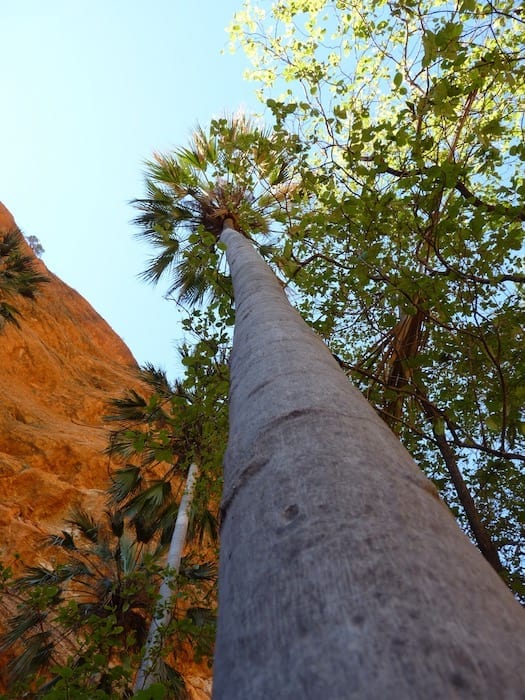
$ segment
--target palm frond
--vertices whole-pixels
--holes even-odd
[[[29,298],[33,298],[39,286],[50,279],[38,271],[35,258],[22,252],[23,236],[17,228],[4,233],[0,240],[0,257],[1,261],[0,276],[0,292],[8,296],[19,295]]]
[[[161,278],[171,275],[176,267],[179,257],[179,242],[174,243],[170,242],[164,246],[162,252],[156,256],[149,259],[146,269],[140,273],[140,277],[146,282],[157,284]]]
[[[11,323],[17,327],[20,327],[17,317],[20,316],[20,312],[13,305],[3,301],[0,304],[0,329],[7,323]]]
[[[162,480],[158,480],[151,483],[151,485],[129,501],[125,508],[125,514],[130,517],[139,515],[146,519],[153,520],[164,505],[171,495],[171,486],[169,482]]]
[[[159,515],[156,522],[157,530],[161,532],[160,541],[161,546],[169,546],[171,541],[174,529],[179,508],[178,502],[173,501],[173,502],[167,504],[166,506]]]
[[[140,467],[131,465],[115,471],[111,474],[112,483],[109,489],[109,493],[114,503],[120,503],[141,488],[143,481]]]
[[[196,540],[200,546],[207,535],[212,542],[216,542],[218,538],[219,529],[217,517],[207,508],[202,509],[197,507],[190,509],[189,519],[188,536],[191,541]]]
[[[113,421],[128,422],[142,422],[147,420],[147,400],[134,389],[128,389],[122,398],[114,398],[109,402],[111,407],[114,409],[114,413],[110,414],[104,415],[104,420],[109,422]]]
[[[217,566],[216,562],[205,562],[198,564],[192,564],[189,557],[183,557],[181,563],[180,574],[191,580],[214,580],[217,576]]]
[[[10,674],[13,679],[20,680],[24,680],[32,676],[50,663],[54,649],[54,645],[50,640],[50,632],[40,632],[27,639],[24,642],[24,650],[8,664]]]
[[[0,638],[0,651],[4,651],[20,640],[23,639],[28,632],[42,624],[46,618],[47,614],[46,612],[39,610],[24,609],[21,613],[13,617],[8,620],[8,630]]]
[[[71,517],[66,522],[76,528],[83,537],[95,544],[99,542],[99,526],[91,514],[81,508],[77,508],[72,511]]]
[[[175,266],[172,279],[172,284],[168,291],[168,295],[172,295],[177,290],[179,299],[182,303],[186,303],[190,305],[195,305],[203,301],[209,289],[209,283],[208,266],[187,264],[185,260]]]
[[[135,537],[137,542],[144,543],[146,544],[151,542],[157,531],[157,523],[140,515],[136,515],[132,518],[131,522],[135,530]]]
[[[119,539],[118,556],[117,563],[121,572],[125,576],[135,572],[138,561],[137,543],[128,536],[124,536]]]
[[[72,559],[65,563],[58,565],[56,571],[61,583],[73,579],[79,579],[81,578],[86,579],[93,578],[95,574],[93,570],[88,566],[86,562],[78,559]]]
[[[45,539],[46,543],[52,546],[56,546],[72,550],[76,549],[76,545],[73,537],[71,533],[62,529],[61,535],[55,534],[48,535]]]
[[[62,579],[59,572],[54,568],[49,568],[42,566],[34,566],[26,567],[25,573],[16,579],[14,583],[15,590],[21,590],[48,585],[54,585],[61,583]]]
[[[73,559],[65,563],[59,564],[53,568],[49,568],[45,566],[34,566],[26,567],[25,572],[14,581],[14,590],[26,590],[48,586],[59,586],[66,581],[79,576],[89,577],[94,574],[85,563],[75,559]],[[61,594],[57,591],[57,597]]]
[[[153,365],[152,363],[145,363],[141,368],[139,372],[139,377],[149,385],[158,394],[163,397],[170,397],[173,393],[173,389],[167,376],[166,371]]]
[[[120,538],[122,537],[124,530],[124,518],[122,512],[118,510],[114,511],[115,512],[106,511],[110,525],[111,532],[115,537]]]

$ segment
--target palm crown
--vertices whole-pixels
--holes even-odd
[[[40,285],[45,282],[49,281],[47,277],[39,272],[34,256],[28,255],[23,250],[23,237],[20,231],[16,228],[0,234],[0,329],[7,321],[18,325],[17,317],[21,313],[10,301],[18,296],[33,299]]]
[[[294,189],[291,163],[294,144],[286,143],[270,131],[260,128],[244,116],[213,120],[208,130],[197,127],[187,148],[180,148],[167,155],[157,155],[147,163],[146,182],[147,197],[132,202],[142,213],[133,220],[142,228],[140,235],[159,251],[142,275],[146,280],[156,283],[166,274],[170,277],[169,296],[177,290],[179,299],[191,303],[201,302],[208,290],[216,294],[227,285],[215,255],[215,244],[226,218],[231,218],[236,229],[245,235],[252,233],[269,234],[272,221],[283,222],[289,218],[289,208]]]

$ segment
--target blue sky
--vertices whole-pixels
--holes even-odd
[[[250,112],[262,110],[254,96],[254,87],[241,78],[247,63],[243,54],[229,55],[226,27],[243,0],[36,0],[5,0],[0,11],[2,34],[0,53],[2,109],[0,115],[0,199],[9,209],[26,235],[37,235],[45,249],[43,258],[50,269],[84,296],[124,340],[140,363],[150,361],[165,368],[173,379],[178,368],[175,346],[182,338],[176,305],[162,299],[162,289],[150,287],[138,279],[149,250],[134,238],[135,228],[129,223],[135,212],[127,202],[143,194],[143,162],[154,152],[184,144],[197,121],[205,125],[212,117],[242,109]]]

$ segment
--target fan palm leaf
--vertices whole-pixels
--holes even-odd
[[[72,511],[71,517],[66,522],[76,528],[84,538],[95,544],[99,543],[100,530],[99,525],[90,513],[80,508],[77,508]]]
[[[0,643],[0,652],[6,649],[14,644],[25,635],[29,631],[43,623],[46,617],[46,611],[27,609],[17,615],[12,617],[9,622],[9,630],[3,634]]]
[[[140,489],[143,483],[143,480],[140,467],[132,465],[127,466],[117,470],[112,473],[112,483],[109,489],[109,493],[113,502],[116,504],[120,503]]]
[[[13,678],[20,679],[26,678],[31,676],[51,661],[53,653],[55,649],[54,645],[50,640],[50,636],[48,632],[39,632],[24,641],[24,648],[20,655],[17,656],[8,664],[10,672]]]
[[[220,267],[211,258],[215,253],[215,243],[221,233],[223,221],[232,217],[237,229],[245,234],[269,233],[270,225],[293,188],[287,187],[293,180],[289,149],[278,142],[272,131],[261,128],[243,115],[212,122],[208,130],[197,126],[187,147],[179,148],[167,155],[156,154],[147,164],[146,197],[132,201],[140,213],[134,220],[141,230],[140,236],[156,250],[142,275],[145,280],[155,283],[168,276],[170,283],[167,296],[177,293],[180,300],[191,305],[202,302],[208,292],[217,296],[226,289],[225,278],[217,271]]]
[[[20,296],[33,299],[38,288],[43,283],[50,280],[38,271],[35,258],[22,252],[23,237],[18,229],[13,229],[0,235],[0,330],[7,322],[19,327],[18,319],[20,312],[11,301],[13,297]]]
[[[170,398],[173,393],[173,388],[164,370],[155,366],[151,363],[145,363],[141,368],[139,372],[140,378],[144,381],[159,395],[165,398]]]
[[[171,494],[171,484],[163,480],[157,480],[150,483],[148,487],[132,498],[127,504],[125,510],[125,514],[129,517],[133,517],[139,515],[144,518],[149,520],[155,518],[158,513],[160,508],[165,504]]]

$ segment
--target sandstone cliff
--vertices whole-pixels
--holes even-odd
[[[21,312],[19,329],[9,323],[0,334],[0,551],[0,560],[5,564],[16,564],[15,553],[25,565],[39,563],[46,556],[40,545],[44,535],[60,530],[75,504],[90,510],[103,509],[110,465],[104,453],[108,438],[108,427],[103,420],[110,399],[119,396],[126,387],[139,387],[136,361],[123,342],[82,296],[50,272],[41,260],[37,260],[38,268],[50,281],[42,286],[35,300],[16,299],[16,306]],[[209,697],[209,671],[205,673],[189,660],[182,670],[188,683],[191,697],[199,700]],[[16,225],[7,209],[0,202],[0,231],[12,230]]]
[[[9,560],[17,552],[25,562],[33,563],[38,555],[37,542],[48,530],[59,528],[73,505],[81,502],[86,506],[97,502],[108,480],[108,459],[103,453],[107,440],[107,426],[102,423],[109,399],[120,394],[125,387],[137,384],[135,359],[123,342],[80,295],[50,272],[41,260],[37,263],[49,280],[40,290],[35,301],[16,299],[16,306],[21,310],[20,329],[9,323],[0,335],[0,530],[0,558]],[[0,204],[0,230],[12,229],[16,224],[5,207]]]

